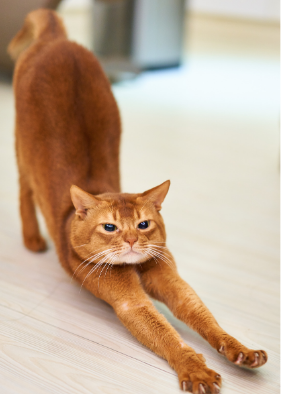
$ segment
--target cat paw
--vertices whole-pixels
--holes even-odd
[[[47,245],[46,242],[43,237],[39,236],[35,236],[33,237],[24,237],[24,243],[26,247],[30,250],[34,252],[42,252],[46,250],[47,249]]]
[[[187,374],[183,374],[180,378],[180,386],[182,390],[186,392],[190,392],[194,394],[216,394],[220,393],[221,381],[221,376],[213,370],[209,369],[205,366],[194,372]]]
[[[241,345],[237,340],[238,344],[232,343],[228,344],[226,343],[220,344],[218,352],[226,357],[230,361],[239,366],[242,366],[250,368],[257,368],[263,365],[267,362],[268,357],[266,352],[262,350],[252,350],[247,348]]]

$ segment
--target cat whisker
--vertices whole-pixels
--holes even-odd
[[[162,252],[158,250],[151,248],[150,247],[150,251],[153,252],[154,256],[157,257],[164,262],[171,268],[173,268],[172,261]]]
[[[154,247],[150,247],[150,250],[157,254],[157,255],[162,257],[170,263],[172,264],[172,262],[169,258],[167,254],[167,251],[166,250],[156,249],[155,246]]]
[[[158,245],[150,244],[148,245],[156,248],[159,248],[168,249],[166,246]]]
[[[105,254],[106,253],[112,249],[110,249],[99,253],[95,255],[92,255],[79,264],[79,265],[74,272],[73,277],[72,275],[72,280],[76,272],[82,264],[89,260],[90,259],[91,259],[80,271],[80,273],[83,272],[84,269],[90,264],[98,258]],[[78,276],[78,273],[77,274]]]
[[[97,259],[103,256],[104,256],[101,261],[94,266],[90,271],[84,280],[82,284],[82,286],[84,282],[87,278],[89,274],[90,275],[93,271],[93,268],[100,264],[103,264],[107,257],[112,253],[111,251],[115,249],[113,248],[109,249],[108,249],[93,256],[92,256],[91,260],[79,271],[80,275],[83,271],[85,269],[92,263]],[[79,267],[80,267],[82,263],[76,268],[75,273]],[[85,259],[84,263],[86,261]]]
[[[167,259],[162,255],[159,255],[158,258],[164,262],[165,262],[172,270],[173,268],[171,261]]]
[[[99,287],[99,280],[103,271],[106,266],[107,266],[104,276],[105,279],[107,272],[110,266],[110,274],[111,274],[111,270],[113,266],[113,263],[110,262],[114,262],[116,259],[117,258],[116,253],[113,252],[109,258],[108,262],[106,263],[105,264],[105,265],[101,271],[99,275],[98,282],[98,289]],[[111,275],[109,276],[111,277]]]
[[[105,277],[108,270],[109,266],[109,265],[113,265],[110,263],[116,259],[116,254],[114,253],[113,252],[111,256],[110,256],[108,261],[107,262],[108,266],[106,272],[105,273]]]
[[[109,268],[112,264],[108,262],[108,264],[107,262],[108,266],[105,273],[104,278],[106,277],[107,272]]]
[[[82,264],[91,258],[95,256],[92,253],[94,252],[92,251],[86,256],[87,258],[83,261],[81,262],[74,272],[71,278],[71,282],[72,281],[74,276],[76,272]],[[99,248],[94,251],[95,252],[96,252],[101,249],[103,248]],[[88,265],[89,264],[85,265],[88,266]],[[82,246],[83,246],[83,245],[79,245]],[[83,244],[85,245],[87,244]],[[92,256],[89,256],[90,255]]]
[[[157,264],[157,261],[152,253],[145,251],[141,252],[147,257],[150,259],[150,257],[151,259],[152,257]]]
[[[85,243],[87,244],[83,244],[78,246],[73,247],[73,248],[77,248],[87,245],[89,243]]]
[[[98,278],[98,290],[99,288],[99,283],[100,277],[104,269],[107,265],[109,263],[105,263],[104,266],[101,271]]]
[[[71,278],[71,282],[72,281],[76,273],[76,272],[81,266],[83,264],[88,260],[88,258],[86,259],[79,264],[79,265],[75,270]],[[93,255],[89,257],[90,259]],[[88,265],[87,263],[86,267]]]
[[[111,264],[110,269],[110,277],[111,279],[111,274],[112,268],[114,264]],[[115,261],[117,257],[115,255],[113,262]]]
[[[165,250],[161,250],[157,249],[151,247],[150,250],[154,252],[154,253],[163,257],[168,260],[168,261],[172,263],[171,261],[165,252],[166,252]]]
[[[115,254],[116,253],[112,252],[109,251],[113,249],[110,249],[105,252],[108,252],[102,259],[99,263],[95,264],[95,265],[89,272],[83,281],[82,285],[80,286],[82,287],[85,281],[93,272],[104,264],[105,264],[101,271],[99,275],[98,282],[98,287],[99,285],[99,279],[101,275],[101,274],[105,267],[108,263],[106,263],[105,262],[107,258],[109,257],[111,259]]]
[[[89,262],[91,263],[96,260],[97,260],[97,258],[101,257],[101,256],[109,254],[107,253],[112,253],[113,248],[111,248],[97,254],[98,255],[93,256]]]
[[[157,259],[155,257],[151,252],[146,249],[145,250],[141,250],[141,253],[145,255],[147,258],[148,256],[148,260],[151,258],[153,258],[157,265]]]
[[[85,281],[93,272],[104,264],[106,257],[107,259],[107,254],[106,256],[104,256],[100,262],[95,264],[94,267],[92,267],[84,279],[81,286],[82,289],[82,287]],[[80,292],[81,290],[80,288]]]
[[[103,265],[103,263],[97,263],[89,272],[84,279],[81,285],[79,293],[80,291],[81,293],[81,290],[83,286],[83,285],[86,280],[95,270]]]

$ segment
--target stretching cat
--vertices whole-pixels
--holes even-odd
[[[177,373],[181,389],[195,393],[219,393],[221,385],[221,376],[206,366],[204,357],[185,344],[177,332],[155,308],[150,300],[150,296],[167,304],[175,316],[194,329],[220,353],[236,365],[254,368],[264,365],[267,360],[266,351],[248,349],[224,331],[191,287],[179,276],[173,257],[165,245],[166,238],[165,227],[160,212],[162,203],[169,189],[169,181],[143,193],[137,194],[120,193],[119,167],[120,120],[117,106],[107,80],[94,56],[81,46],[67,40],[64,26],[55,12],[41,9],[28,14],[22,29],[9,44],[9,54],[17,60],[14,79],[14,87],[16,102],[16,146],[20,188],[20,207],[24,242],[27,248],[35,252],[45,250],[46,244],[40,234],[34,204],[38,204],[43,214],[63,267],[91,292],[111,305],[121,321],[137,339],[167,361]]]

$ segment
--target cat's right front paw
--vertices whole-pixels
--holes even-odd
[[[190,392],[194,394],[216,394],[220,393],[221,381],[221,376],[217,373],[206,366],[203,366],[192,372],[184,373],[179,375],[180,385],[181,389],[186,392]]]

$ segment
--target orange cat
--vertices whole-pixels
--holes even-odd
[[[166,238],[165,227],[160,213],[161,205],[169,189],[169,181],[143,193],[137,194],[120,193],[119,163],[120,120],[116,103],[111,92],[110,86],[98,62],[91,53],[79,45],[68,41],[62,22],[54,12],[47,10],[38,10],[29,14],[22,29],[11,42],[9,49],[11,56],[17,60],[14,81],[16,104],[16,145],[20,187],[20,206],[24,244],[32,251],[43,251],[47,246],[40,234],[35,211],[35,202],[40,207],[55,244],[62,266],[92,293],[112,305],[119,319],[137,339],[167,361],[178,374],[181,389],[195,393],[219,393],[221,385],[221,376],[206,366],[204,357],[185,344],[177,332],[154,307],[149,296],[166,303],[175,315],[195,330],[226,358],[239,366],[258,367],[267,362],[267,355],[265,351],[248,349],[224,331],[194,291],[179,275],[171,253],[165,246]]]

